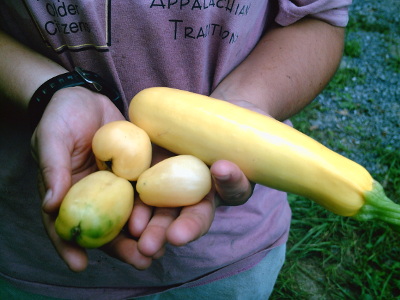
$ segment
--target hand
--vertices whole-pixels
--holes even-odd
[[[182,246],[203,236],[209,229],[212,223],[214,216],[216,207],[220,205],[239,205],[245,203],[251,196],[253,189],[253,185],[236,165],[228,161],[221,160],[214,163],[210,168],[214,182],[214,189],[198,204],[181,208],[155,208],[145,205],[139,198],[135,199],[135,203],[132,214],[128,223],[128,232],[121,233],[120,236],[106,247],[111,247],[108,252],[121,260],[129,263],[140,269],[147,269],[151,264],[153,259],[161,258],[165,251],[165,245],[168,243],[177,246]],[[153,164],[166,158],[174,154],[158,147],[154,147],[153,156]],[[132,248],[126,247],[125,241],[131,236],[138,240],[137,248]],[[243,106],[264,113],[250,103],[243,101],[235,101],[235,104]]]
[[[124,118],[107,98],[83,88],[78,87],[61,90],[55,94],[32,137],[32,152],[40,167],[39,186],[43,200],[43,221],[47,232],[56,249],[61,257],[73,271],[83,271],[87,265],[87,256],[85,250],[75,244],[62,240],[55,231],[54,224],[61,201],[72,184],[97,169],[91,149],[91,141],[94,134],[101,125]],[[227,205],[237,205],[247,201],[252,191],[251,185],[238,167],[228,161],[218,161],[211,168],[216,187],[199,204],[181,209],[175,208],[150,208],[137,199],[130,219],[128,228],[131,234],[122,233],[111,242],[103,247],[107,253],[139,269],[144,269],[150,267],[152,260],[162,256],[167,242],[177,246],[183,245],[202,236],[208,231],[213,219],[216,206],[220,204],[222,199]],[[155,160],[162,160],[172,154],[158,149],[155,153]],[[216,189],[220,192],[221,198],[215,196]]]
[[[214,163],[211,167],[211,171],[215,185],[213,189],[202,201],[197,204],[181,208],[159,208],[147,206],[137,197],[135,200],[133,211],[127,226],[127,231],[121,233],[117,238],[103,248],[108,252],[108,253],[117,258],[130,264],[139,269],[145,269],[149,267],[154,259],[160,258],[165,253],[165,246],[167,243],[177,246],[182,246],[206,234],[212,223],[216,207],[222,203],[228,205],[239,205],[245,203],[252,193],[252,186],[238,167],[234,164],[230,162],[221,160]],[[173,154],[156,146],[153,149],[153,164],[173,155]],[[128,247],[128,238],[133,238],[139,241],[136,247]],[[215,194],[218,190],[219,195]]]
[[[60,204],[71,185],[97,169],[91,149],[91,141],[94,134],[103,124],[116,120],[125,119],[111,101],[104,96],[90,91],[82,87],[75,87],[59,90],[53,97],[32,137],[31,143],[33,155],[39,166],[39,188],[43,201],[42,210],[43,222],[49,236],[60,256],[67,264],[71,270],[80,271],[87,267],[87,256],[84,249],[63,240],[55,233],[54,224]]]

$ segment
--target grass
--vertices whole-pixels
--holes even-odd
[[[289,195],[289,200],[293,213],[292,226],[288,243],[287,260],[278,279],[275,292],[270,299],[400,299],[400,234],[394,231],[386,224],[375,222],[369,222],[361,223],[349,218],[337,216],[305,198],[294,195]],[[400,155],[394,151],[386,149],[378,149],[379,155],[379,163],[388,167],[386,174],[376,175],[376,179],[383,184],[388,196],[400,204]],[[293,120],[294,124],[298,124],[308,135],[315,136],[314,131],[304,128],[309,128],[307,118],[314,115],[315,104],[303,112],[298,118]],[[327,143],[338,147],[333,132]],[[362,147],[373,146],[369,143]],[[331,135],[324,133],[325,138]]]
[[[344,51],[344,55],[347,56],[351,57],[356,58],[360,57],[361,55],[362,50],[360,42],[356,40],[348,40],[345,45]]]
[[[288,195],[293,213],[292,228],[289,236],[287,258],[272,295],[270,299],[354,299],[369,300],[400,299],[400,234],[385,224],[378,222],[359,222],[352,219],[335,215],[307,199],[294,195]],[[383,185],[388,197],[400,204],[400,153],[394,149],[389,149],[376,143],[373,138],[362,138],[356,155],[362,155],[362,151],[369,152],[373,151],[377,164],[384,166],[386,171],[378,174],[371,175]],[[309,122],[324,114],[324,108],[319,102],[314,102],[292,120],[296,128],[328,146],[341,152],[352,152],[337,137],[337,133],[331,130],[320,130]],[[357,77],[357,84],[363,84],[364,76],[355,68],[344,68],[338,72],[326,90],[337,100],[344,111],[360,110],[356,103],[352,102],[344,87],[351,87]],[[356,16],[355,21],[350,23],[350,30],[376,31],[387,33],[389,27],[372,22],[376,20],[362,16]],[[362,51],[359,41],[346,40],[345,56],[358,58]],[[350,123],[343,127],[349,137],[359,137],[360,131]],[[388,61],[388,68],[394,67]],[[396,67],[399,61],[397,57]]]

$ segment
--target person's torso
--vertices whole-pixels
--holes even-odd
[[[77,66],[99,73],[118,87],[127,103],[139,90],[152,86],[167,86],[207,94],[249,54],[268,25],[273,22],[277,1],[251,0],[151,0],[136,1],[108,0],[77,1],[71,0],[32,0],[18,1],[6,0],[1,3],[1,27],[29,46],[53,59],[69,69]],[[284,193],[257,186],[253,196],[244,206],[218,208],[215,220],[208,234],[184,247],[168,247],[165,256],[157,261],[146,271],[140,271],[106,256],[97,250],[90,252],[91,261],[86,272],[74,275],[65,267],[50,244],[41,230],[38,196],[21,199],[18,193],[26,182],[19,182],[20,175],[10,184],[15,187],[7,197],[7,201],[14,201],[3,220],[8,226],[1,226],[5,240],[1,245],[0,264],[2,273],[21,280],[56,285],[83,287],[98,287],[125,288],[140,293],[156,287],[169,286],[199,280],[205,275],[217,271],[215,278],[227,276],[238,268],[245,269],[261,258],[256,255],[286,241],[290,220],[290,210]],[[30,249],[14,249],[16,237],[11,233],[19,227],[10,221],[18,217],[24,218],[20,222],[35,223],[29,231],[19,233],[31,244]],[[26,216],[20,216],[13,210],[19,205],[25,205],[33,211],[26,211]],[[46,263],[30,259],[30,253],[40,253],[39,257],[46,258]],[[41,233],[32,233],[33,228]],[[8,257],[16,258],[11,262]]]

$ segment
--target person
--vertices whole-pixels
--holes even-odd
[[[63,240],[55,232],[54,223],[61,200],[73,183],[97,170],[91,149],[91,139],[98,128],[111,121],[126,119],[130,99],[142,89],[154,86],[166,86],[208,95],[255,110],[282,121],[287,120],[312,101],[334,75],[342,56],[344,35],[350,0],[290,0],[193,1],[189,0],[91,1],[70,0],[14,1],[7,0],[0,3],[0,89],[3,102],[15,104],[20,115],[15,120],[3,109],[1,137],[2,165],[5,171],[1,173],[1,249],[0,253],[1,295],[9,299],[22,296],[76,299],[200,299],[211,296],[215,299],[268,299],[284,260],[291,215],[285,193],[249,182],[239,168],[232,162],[221,160],[210,166],[215,189],[198,204],[180,209],[148,207],[137,198],[126,229],[111,242],[100,249],[86,250]],[[45,107],[35,109],[34,94],[54,78],[64,78],[77,67],[98,74],[111,87],[119,92],[123,104],[119,110],[106,93],[93,91],[88,85],[65,86],[51,93]],[[27,120],[31,114],[38,117],[30,142],[34,160],[29,158],[29,137],[31,133]],[[154,159],[166,156],[164,150],[155,147]],[[39,194],[36,189],[36,167],[38,171]]]

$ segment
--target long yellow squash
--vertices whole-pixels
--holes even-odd
[[[236,163],[251,181],[267,186],[306,197],[318,203],[338,215],[353,217],[360,220],[378,218],[394,224],[400,224],[400,207],[385,196],[380,184],[375,181],[364,167],[329,149],[308,136],[285,124],[274,119],[220,100],[185,91],[168,88],[154,87],[139,92],[132,100],[129,111],[130,120],[148,133],[152,142],[177,154],[190,154],[199,158],[209,165],[218,160],[223,159]]]

